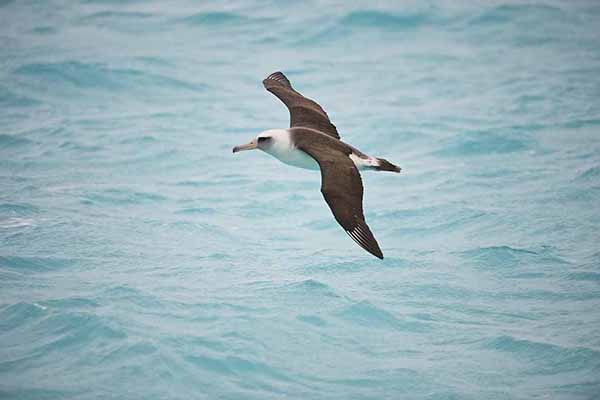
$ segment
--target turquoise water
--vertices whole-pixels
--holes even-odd
[[[56,1],[0,1],[0,399],[600,399],[600,7],[597,2],[447,2],[315,3],[255,1],[218,2]],[[364,173],[366,217],[386,256],[382,262],[358,248],[335,222],[319,191],[319,173],[285,166],[267,155],[256,152],[231,155],[232,146],[246,142],[264,129],[288,126],[287,109],[262,88],[261,80],[276,69],[284,71],[298,90],[322,103],[345,140],[369,154],[388,159],[404,168],[402,174]]]

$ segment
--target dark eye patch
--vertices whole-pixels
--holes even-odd
[[[258,142],[265,142],[271,139],[269,138],[271,137],[259,137],[258,140]]]

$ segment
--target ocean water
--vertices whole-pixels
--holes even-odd
[[[600,399],[600,4],[595,1],[286,2],[254,1],[0,1],[0,399]],[[382,262],[357,247],[336,223],[319,192],[319,173],[289,167],[258,151],[231,155],[231,149],[266,129],[288,126],[288,110],[261,86],[262,79],[276,69],[285,72],[297,89],[322,104],[346,141],[369,154],[389,159],[404,168],[401,174],[363,172],[366,217],[386,256]]]

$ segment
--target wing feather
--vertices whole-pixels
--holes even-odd
[[[273,73],[263,80],[264,87],[282,101],[288,109],[290,114],[290,127],[304,127],[314,129],[340,140],[340,137],[335,126],[331,122],[327,114],[319,104],[312,100],[305,97],[295,90],[293,88],[290,82],[284,74],[278,71]]]
[[[363,190],[362,181],[358,170],[350,158],[341,151],[321,146],[314,146],[304,144],[300,149],[314,158],[320,166],[322,180],[321,185],[321,191],[336,220],[353,240],[364,249],[378,258],[383,259],[383,254],[372,232],[366,223],[363,211]]]

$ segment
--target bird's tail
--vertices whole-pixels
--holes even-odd
[[[389,171],[393,172],[400,173],[401,169],[401,168],[395,165],[384,159],[380,158],[376,158],[376,161],[375,170],[380,171]]]

